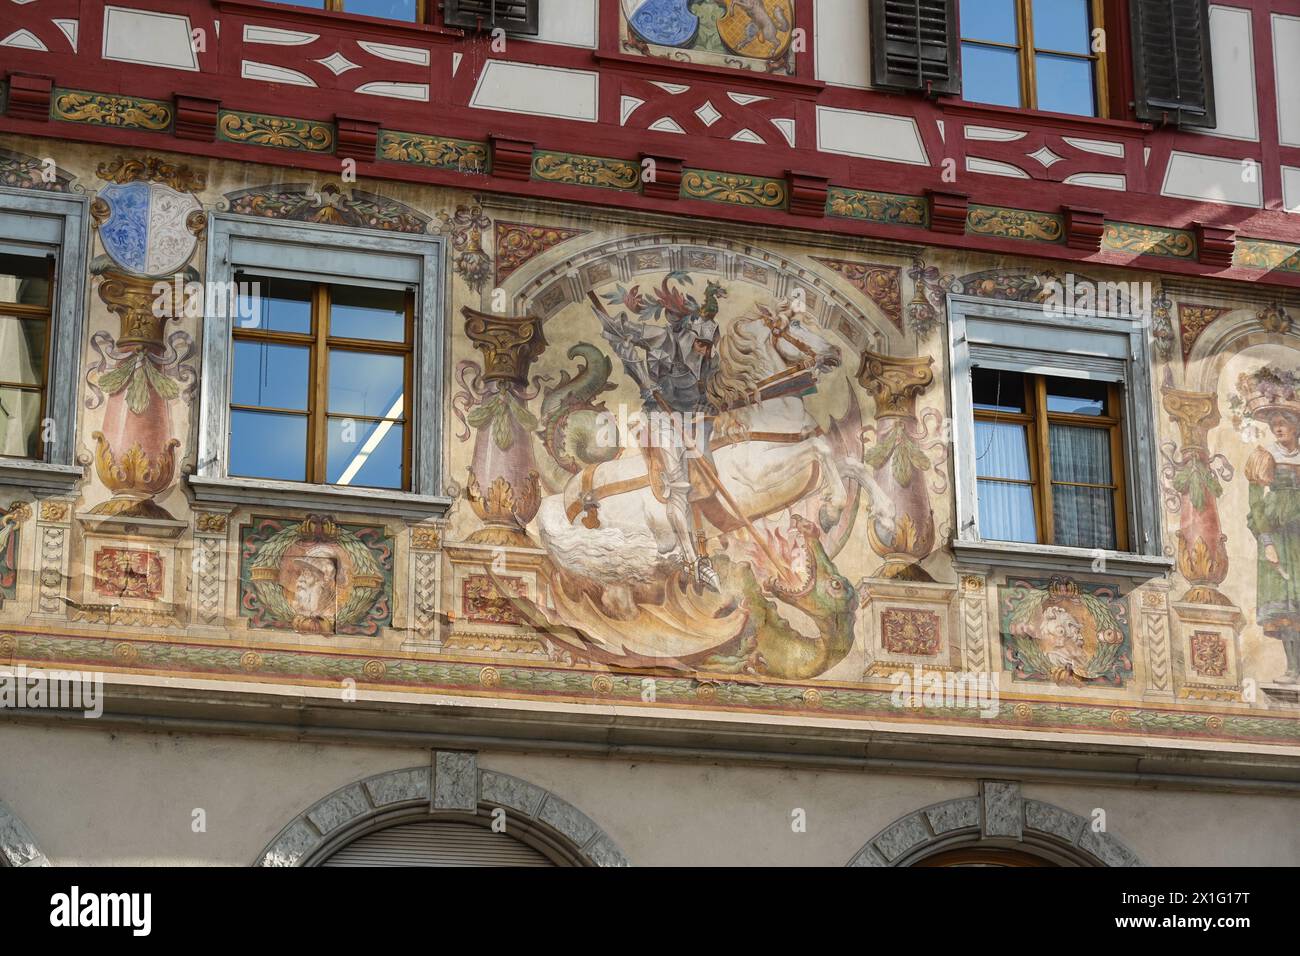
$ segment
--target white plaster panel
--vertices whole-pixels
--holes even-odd
[[[817,134],[818,148],[825,152],[911,164],[928,165],[929,161],[917,126],[913,118],[906,116],[858,111],[818,106],[817,111]]]
[[[1275,73],[1279,130],[1279,140],[1283,145],[1300,146],[1300,97],[1294,93],[1300,89],[1300,17],[1286,16],[1274,14],[1272,18]]]
[[[1245,176],[1243,163],[1235,159],[1201,155],[1176,151],[1171,154],[1161,191],[1163,195],[1189,199],[1203,200],[1258,208],[1261,204],[1260,171],[1257,164],[1253,176]]]
[[[1283,199],[1285,211],[1300,213],[1300,168],[1281,166]]]
[[[816,78],[832,85],[867,89],[872,81],[869,54],[869,4],[862,0],[814,0],[814,50]]]
[[[595,72],[541,66],[500,60],[492,60],[486,63],[470,101],[471,107],[593,122],[597,120],[598,76]]]
[[[197,55],[191,43],[191,25],[188,16],[111,6],[104,9],[102,59],[190,71],[199,71]]]
[[[1229,138],[1254,141],[1258,139],[1258,117],[1251,17],[1250,11],[1241,7],[1211,6],[1209,14],[1217,127],[1197,132]]]
[[[539,4],[539,36],[527,38],[540,42],[588,48],[594,48],[597,44],[597,0],[565,0],[559,3],[552,2]]]

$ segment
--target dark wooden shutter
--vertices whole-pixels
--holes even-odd
[[[539,0],[444,0],[444,25],[454,27],[491,30],[499,27],[511,34],[535,36],[539,33]]]
[[[873,84],[880,87],[936,93],[956,93],[961,90],[956,29],[956,0],[871,0],[870,20]]]
[[[1130,0],[1135,80],[1135,105],[1137,118],[1158,123],[1170,122],[1180,126],[1215,127],[1208,0]]]

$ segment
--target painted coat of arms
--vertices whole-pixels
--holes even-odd
[[[794,31],[794,0],[622,0],[625,48],[649,55],[684,61],[785,73],[793,72],[789,59]]]
[[[130,274],[149,277],[170,276],[185,267],[194,252],[198,239],[190,224],[190,217],[202,209],[194,194],[180,192],[164,182],[137,181],[112,183],[100,190],[97,198],[103,201],[106,217],[99,224],[100,238],[106,252],[113,261]]]

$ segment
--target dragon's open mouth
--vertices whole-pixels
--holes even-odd
[[[804,597],[811,593],[817,581],[816,564],[812,548],[805,537],[798,547],[787,571],[782,575],[790,584],[785,584],[781,578],[773,577],[768,579],[766,587],[771,593],[788,602]]]

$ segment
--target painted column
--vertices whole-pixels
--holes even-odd
[[[484,371],[467,421],[475,430],[474,454],[465,493],[476,516],[487,526],[472,533],[469,543],[509,547],[535,547],[525,530],[541,503],[541,488],[538,467],[534,459],[531,433],[538,427],[535,417],[528,411],[526,392],[530,367],[546,348],[541,319],[530,316],[510,316],[485,313],[464,307],[466,334],[484,356]]]
[[[881,511],[879,502],[868,524],[868,539],[872,549],[885,560],[875,576],[916,581],[933,580],[917,563],[929,555],[934,545],[935,527],[925,475],[933,467],[928,453],[930,429],[917,415],[916,400],[933,382],[932,357],[899,358],[866,350],[862,354],[858,382],[875,397],[877,429],[874,444],[867,449],[864,461],[871,468],[893,515]]]
[[[1207,441],[1208,432],[1221,422],[1216,395],[1165,387],[1162,391],[1164,408],[1180,430],[1181,450],[1172,442],[1163,443],[1161,450],[1164,461],[1162,473],[1167,483],[1166,504],[1168,510],[1179,515],[1176,561],[1178,570],[1190,585],[1180,602],[1229,606],[1233,603],[1217,589],[1228,573],[1229,559],[1217,509],[1217,499],[1222,493],[1221,480],[1231,480],[1233,469],[1223,456],[1210,454]]]

